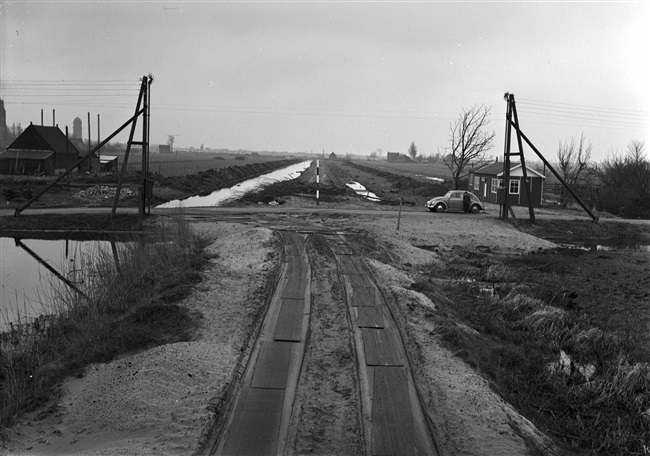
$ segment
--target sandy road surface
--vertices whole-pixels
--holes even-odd
[[[381,214],[258,213],[252,216],[195,211],[190,217],[195,230],[214,239],[209,250],[216,255],[201,284],[182,304],[202,314],[199,330],[192,342],[164,346],[88,368],[82,378],[69,379],[60,386],[61,396],[46,407],[24,416],[11,432],[4,454],[155,454],[159,455],[201,453],[206,439],[223,413],[222,407],[230,393],[230,385],[238,380],[266,305],[268,279],[276,273],[278,265],[277,243],[273,241],[273,228],[341,230],[356,234],[363,229],[376,243],[368,251],[364,235],[357,239],[365,250],[374,273],[388,296],[399,320],[399,309],[412,304],[435,306],[433,302],[409,288],[408,270],[429,262],[443,261],[438,254],[414,247],[418,245],[438,246],[445,252],[454,245],[516,253],[552,247],[550,243],[517,231],[487,216],[480,216],[467,225],[463,216],[448,214],[434,218],[413,214],[402,219],[400,231],[396,231],[396,218]],[[419,348],[413,352],[414,369],[428,414],[442,437],[443,454],[524,454],[532,447],[541,448],[548,446],[546,439],[497,396],[480,376],[446,350],[427,331],[434,332],[435,328],[411,328],[410,341]],[[349,423],[343,432],[325,442],[317,432],[307,439],[298,439],[289,453],[315,449],[317,454],[328,454],[328,448],[346,448],[341,442],[354,435]],[[303,392],[306,396],[323,394],[310,388]]]

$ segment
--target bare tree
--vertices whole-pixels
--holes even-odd
[[[650,163],[645,156],[645,145],[642,141],[633,140],[628,146],[627,156],[626,159],[629,171],[630,185],[636,194],[641,197],[650,195]]]
[[[594,169],[599,182],[598,201],[599,209],[627,217],[639,218],[650,218],[650,162],[645,155],[645,144],[640,141],[632,141],[628,146],[626,155],[614,151]]]
[[[417,147],[413,141],[409,146],[408,153],[413,160],[415,160],[417,156]]]
[[[490,108],[480,105],[475,105],[470,108],[463,108],[461,113],[455,123],[450,123],[450,138],[451,146],[446,148],[443,162],[451,172],[455,189],[459,188],[462,174],[469,164],[477,161],[482,162],[486,151],[492,147],[496,133],[483,131],[489,122]]]
[[[558,165],[566,183],[576,190],[578,185],[584,185],[588,183],[588,179],[590,174],[590,163],[592,147],[591,142],[586,139],[582,133],[579,141],[576,145],[575,137],[560,143],[557,152]],[[571,198],[568,193],[563,195],[561,206],[566,207]]]
[[[175,136],[173,135],[168,135],[168,140],[167,142],[170,147],[170,151],[172,151],[173,153],[174,147]]]

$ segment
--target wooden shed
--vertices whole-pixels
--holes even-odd
[[[503,178],[504,164],[501,162],[497,162],[482,167],[469,172],[469,190],[483,201],[498,204],[503,204],[503,199],[507,192],[510,205],[523,206],[528,206],[528,201],[526,197],[526,192],[523,186],[523,171],[521,163],[511,163],[509,183],[504,187]],[[539,172],[526,166],[528,181],[533,207],[539,207],[542,203],[544,188],[545,176]],[[503,188],[500,192],[499,188]]]
[[[3,174],[10,174],[53,175],[58,172],[62,172],[74,164],[79,158],[79,151],[58,127],[37,126],[32,124],[27,127],[19,137],[14,140],[0,156],[0,169]]]
[[[412,159],[409,157],[405,155],[399,153],[387,152],[387,161],[393,163],[411,163]]]

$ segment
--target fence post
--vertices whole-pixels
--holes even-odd
[[[400,227],[401,218],[402,206],[402,198],[400,198],[399,201],[399,211],[398,218],[397,231],[399,231]]]

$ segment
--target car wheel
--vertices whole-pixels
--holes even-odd
[[[437,212],[444,212],[445,208],[445,207],[442,203],[438,203],[434,208],[434,211]]]
[[[480,206],[477,204],[475,204],[471,206],[470,211],[471,213],[475,214],[479,212],[480,210]]]

